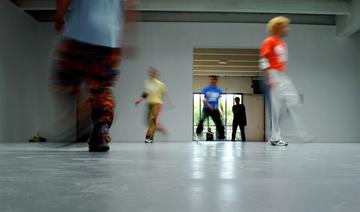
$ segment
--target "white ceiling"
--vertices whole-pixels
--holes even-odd
[[[220,75],[221,76],[261,76],[261,72],[258,67],[259,53],[259,49],[240,49],[218,48],[195,48],[193,52],[193,75],[198,76]]]
[[[274,15],[285,14],[291,18],[292,23],[309,24],[336,25],[338,34],[344,36],[348,36],[356,32],[360,29],[360,0],[138,0],[138,5],[137,9],[142,12],[141,21],[178,22],[230,22],[253,23],[261,23],[265,22]],[[55,12],[55,0],[10,0],[39,21],[53,21]]]

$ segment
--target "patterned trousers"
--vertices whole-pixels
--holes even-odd
[[[121,49],[93,45],[69,39],[64,39],[57,47],[54,59],[54,72],[51,78],[53,89],[55,96],[63,102],[71,104],[78,99],[80,99],[81,89],[84,84],[89,98],[85,101],[90,104],[91,118],[93,123],[94,129],[98,129],[96,126],[106,125],[109,129],[112,124],[114,116],[115,101],[112,92],[112,88],[119,72],[114,68],[117,66],[121,56]]]

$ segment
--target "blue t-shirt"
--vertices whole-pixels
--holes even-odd
[[[66,26],[64,36],[83,42],[91,44],[114,48],[119,48],[121,44],[124,21],[123,6],[123,0],[73,0],[71,4],[71,9],[72,9],[69,20]]]
[[[218,109],[218,101],[222,94],[223,93],[221,89],[215,86],[213,86],[209,85],[202,90],[202,94],[204,94],[207,101],[214,109]],[[207,104],[204,104],[204,108],[208,108]]]

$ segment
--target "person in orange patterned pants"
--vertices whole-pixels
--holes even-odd
[[[105,47],[91,45],[67,39],[63,41],[57,48],[54,60],[54,74],[52,80],[54,90],[56,95],[66,102],[70,102],[81,97],[80,86],[86,82],[89,95],[89,102],[91,110],[91,116],[93,124],[93,128],[89,143],[90,151],[99,151],[107,149],[107,145],[110,141],[110,137],[108,132],[112,124],[114,116],[115,101],[112,92],[112,88],[116,79],[118,72],[115,68],[121,55],[121,49],[109,49]]]
[[[60,100],[71,105],[80,99],[82,85],[86,85],[86,90],[89,95],[88,102],[90,106],[92,122],[92,129],[89,141],[89,151],[94,152],[105,152],[109,150],[109,144],[110,140],[109,130],[113,122],[115,103],[112,91],[118,73],[116,69],[122,55],[123,41],[127,41],[125,33],[129,31],[129,21],[135,21],[134,5],[132,0],[109,0],[105,1],[93,0],[57,0],[57,8],[55,24],[55,30],[62,35],[62,39],[56,49],[54,60],[54,72],[52,78],[52,83],[55,94]],[[71,7],[71,11],[69,19],[65,20],[66,11]]]

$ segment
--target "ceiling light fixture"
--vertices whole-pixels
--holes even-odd
[[[219,59],[218,64],[222,65],[226,65],[228,62],[225,60],[220,60]]]

